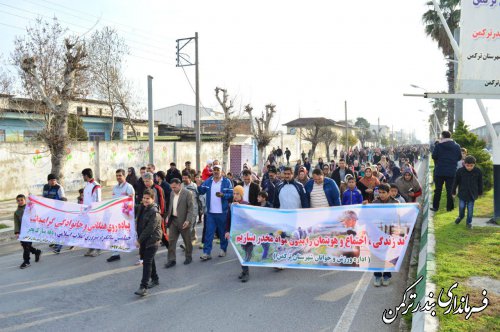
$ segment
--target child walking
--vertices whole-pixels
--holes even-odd
[[[248,205],[249,203],[243,200],[244,191],[243,187],[238,185],[233,188],[233,202],[230,204],[241,204]],[[241,247],[245,250],[245,257],[243,258],[246,263],[251,260],[254,244],[249,242]],[[242,266],[242,271],[238,278],[243,282],[247,282],[249,279],[249,270],[248,266]],[[231,219],[231,210],[229,207],[229,213],[227,214],[227,218],[225,238],[228,240],[230,239]]]
[[[378,191],[379,197],[371,203],[378,204],[399,204],[399,201],[394,198],[390,196],[390,185],[383,183],[378,186]],[[391,272],[375,272],[374,275],[375,279],[374,280],[374,287],[378,287],[382,285],[387,286],[389,285],[392,274]]]
[[[21,230],[22,220],[26,205],[26,198],[24,194],[19,194],[16,199],[18,205],[17,209],[14,214],[14,223],[15,227],[14,232],[17,238],[19,239],[19,235]],[[23,262],[20,266],[21,269],[24,269],[30,266],[30,254],[35,254],[35,262],[39,262],[41,254],[41,250],[37,249],[32,246],[32,242],[20,241],[21,245],[23,248]]]
[[[454,224],[459,224],[465,215],[465,209],[467,206],[467,212],[466,225],[467,229],[472,229],[472,220],[475,200],[483,194],[483,186],[482,173],[479,168],[475,167],[476,161],[475,157],[470,155],[464,158],[464,166],[458,169],[456,173],[454,184],[453,183],[452,195],[455,196],[458,188],[459,206],[459,215]]]
[[[347,174],[345,178],[347,183],[347,188],[344,192],[342,198],[342,205],[348,205],[361,204],[363,201],[363,197],[361,192],[356,186],[356,180],[352,175],[348,174]]]
[[[161,216],[155,203],[155,192],[151,189],[146,189],[143,195],[142,204],[139,209],[137,217],[137,239],[136,244],[140,249],[143,254],[143,271],[142,278],[139,289],[135,293],[136,295],[145,296],[148,294],[147,289],[152,288],[159,285],[159,278],[156,270],[155,259],[155,255],[159,247],[162,236],[161,220],[162,220]]]

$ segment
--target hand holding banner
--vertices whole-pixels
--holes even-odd
[[[283,210],[255,207],[247,205],[232,205],[232,213],[231,242],[239,258],[242,265],[316,269],[396,272],[400,269],[418,214],[418,204],[372,204],[313,209]]]
[[[130,196],[94,203],[90,206],[49,199],[37,196],[30,195],[24,212],[19,240],[22,241],[52,243],[89,248],[122,251],[130,251],[136,248],[135,243],[137,238],[135,225],[133,200]]]

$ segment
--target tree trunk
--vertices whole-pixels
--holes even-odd
[[[312,143],[312,145],[311,152],[309,157],[309,161],[312,162],[314,154],[316,149],[317,143]]]
[[[454,99],[448,99],[447,101],[448,117],[448,130],[453,133],[454,129],[454,114],[455,116],[454,108],[455,104]],[[450,61],[448,63],[447,77],[448,85],[448,93],[452,94],[455,92],[454,85],[454,63]]]
[[[230,143],[225,141],[223,143],[223,151],[222,166],[224,171],[227,172],[229,169],[229,162],[228,164],[229,158],[229,153]]]
[[[49,125],[53,128],[48,128],[50,135],[45,137],[45,141],[49,148],[51,155],[51,174],[55,174],[59,179],[62,184],[64,180],[64,175],[63,170],[65,159],[65,155],[67,146],[68,114],[67,109],[65,110],[59,110],[56,112],[52,122]]]
[[[262,175],[262,171],[264,166],[265,154],[265,148],[263,147],[259,147],[258,150],[258,161],[257,166],[258,164],[258,169],[257,173],[260,177]]]
[[[331,159],[330,158],[330,144],[326,144],[326,149],[327,161],[328,163]]]

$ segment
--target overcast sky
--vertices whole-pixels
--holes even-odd
[[[49,18],[55,16],[72,31],[81,35],[93,27],[112,26],[126,39],[132,53],[127,59],[127,74],[137,85],[146,101],[147,75],[153,75],[154,109],[181,103],[194,104],[194,95],[182,69],[175,66],[176,39],[194,36],[196,30],[199,34],[201,103],[206,107],[219,108],[213,92],[216,86],[226,88],[235,101],[238,108],[250,102],[256,111],[260,111],[269,101],[277,105],[276,126],[301,116],[306,117],[322,116],[338,120],[344,119],[344,100],[348,101],[348,118],[353,119],[360,116],[375,124],[380,116],[380,123],[399,129],[415,130],[418,138],[425,139],[427,134],[426,115],[418,111],[430,112],[429,99],[404,97],[402,93],[421,93],[422,90],[411,88],[412,83],[433,92],[446,90],[446,63],[435,42],[425,36],[421,16],[427,10],[426,1],[402,1],[387,3],[376,1],[240,1],[230,0],[194,1],[168,0],[164,1],[98,0],[75,1],[63,0],[0,0],[0,51],[6,59],[12,53],[14,36],[24,33],[24,29],[38,14]],[[473,127],[482,126],[484,122],[475,103],[467,100],[464,104],[464,119]],[[500,103],[485,101],[493,121],[500,121]],[[185,67],[186,73],[194,86],[194,67]],[[194,59],[194,49],[185,49]]]

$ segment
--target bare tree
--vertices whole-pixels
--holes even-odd
[[[314,120],[311,124],[302,130],[302,139],[311,143],[312,145],[311,151],[309,157],[311,159],[315,152],[317,146],[322,140],[322,129],[327,126],[326,119],[322,118],[317,118],[319,119]]]
[[[234,105],[234,100],[229,100],[229,96],[226,89],[215,87],[215,93],[216,97],[223,110],[224,114],[223,135],[223,167],[227,170],[229,163],[229,159],[228,161],[230,145],[236,136],[236,132],[237,120],[234,114],[235,110],[233,109]],[[220,93],[222,93],[222,100],[220,94]]]
[[[329,127],[322,127],[320,130],[320,140],[324,143],[326,148],[327,160],[330,160],[330,148],[331,144],[335,143],[335,145],[338,141],[338,136],[337,132],[333,131],[333,129]]]
[[[121,115],[125,115],[135,134],[137,134],[129,117],[129,102],[131,102],[129,97],[126,80],[122,76],[122,66],[125,56],[130,52],[124,41],[113,28],[105,27],[101,30],[95,31],[89,42],[89,61],[91,65],[92,80],[94,84],[94,92],[98,98],[106,102],[111,111],[111,140],[114,136],[115,120],[118,110],[122,110]]]
[[[133,119],[141,117],[140,105],[137,101],[138,99],[133,92],[134,90],[131,82],[126,80],[120,76],[119,76],[115,86],[113,86],[112,91],[112,99],[115,101],[117,114],[119,115],[123,114],[126,119],[128,124],[131,128],[134,134],[136,141],[138,141],[137,131],[135,127]]]
[[[62,179],[65,153],[68,141],[68,125],[69,105],[70,101],[85,94],[87,66],[86,61],[87,55],[85,44],[77,38],[64,36],[65,31],[54,17],[52,23],[38,19],[34,27],[28,27],[26,36],[15,38],[15,50],[12,57],[19,70],[25,94],[29,96],[36,101],[40,100],[43,104],[44,127],[40,134],[40,138],[47,144],[51,155],[51,173],[55,174]]]
[[[258,168],[260,173],[263,168],[263,164],[265,159],[266,159],[265,152],[266,147],[270,144],[273,138],[278,135],[270,130],[270,124],[273,117],[276,111],[275,109],[276,105],[270,104],[265,105],[265,112],[262,112],[260,117],[253,118],[252,112],[253,108],[249,104],[245,106],[244,111],[249,114],[250,122],[251,120],[252,133],[254,138],[257,142],[258,150]]]

